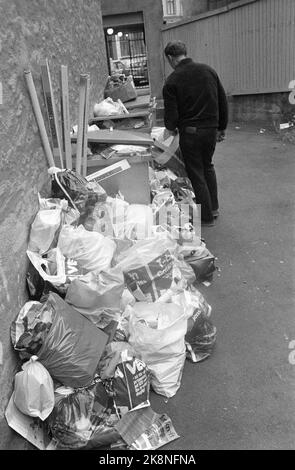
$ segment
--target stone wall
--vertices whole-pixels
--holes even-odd
[[[3,99],[0,103],[0,257],[0,430],[0,449],[27,447],[26,443],[8,428],[4,416],[4,412],[12,389],[13,379],[17,366],[17,358],[11,347],[9,329],[11,323],[26,300],[25,277],[27,264],[26,255],[29,228],[38,208],[37,193],[47,180],[47,165],[23,75],[24,69],[31,69],[42,108],[44,108],[40,79],[40,64],[48,57],[56,98],[59,90],[59,71],[61,63],[69,66],[70,103],[71,123],[77,123],[79,73],[89,72],[91,76],[91,104],[101,99],[107,75],[107,64],[101,14],[101,0],[0,0],[0,79],[3,89]]]

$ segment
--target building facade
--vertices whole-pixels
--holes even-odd
[[[294,114],[289,98],[290,92],[289,85],[294,78],[295,62],[295,54],[293,45],[295,41],[295,0],[245,0],[226,2],[222,7],[222,1],[213,3],[221,7],[190,18],[185,18],[179,22],[168,24],[163,27],[163,42],[179,39],[186,43],[188,48],[188,53],[194,60],[209,64],[218,72],[229,98],[232,120],[258,120],[268,121],[275,126],[280,119],[288,120],[288,116]],[[170,74],[170,70],[167,66],[165,70],[166,75]]]
[[[168,24],[174,22],[187,18],[189,18],[205,12],[220,8],[240,0],[162,0],[163,6],[163,15],[164,23]]]
[[[70,0],[43,2],[39,0],[1,0],[0,5],[0,37],[1,41],[0,56],[0,77],[3,91],[0,106],[0,138],[1,144],[0,155],[0,195],[1,199],[0,212],[0,350],[0,449],[26,449],[29,445],[8,427],[4,415],[7,404],[12,392],[14,375],[19,366],[16,353],[12,349],[10,337],[10,326],[27,300],[26,287],[27,258],[26,253],[30,227],[38,209],[38,191],[48,184],[47,164],[40,137],[24,78],[24,70],[29,69],[32,73],[41,107],[45,111],[40,78],[41,72],[41,64],[48,58],[56,100],[58,99],[60,87],[59,80],[60,64],[68,65],[69,72],[70,106],[71,124],[77,124],[79,91],[79,76],[83,71],[91,74],[91,106],[102,98],[107,76],[107,64],[101,13],[100,0]]]

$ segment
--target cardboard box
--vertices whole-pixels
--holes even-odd
[[[132,77],[129,76],[125,82],[118,86],[110,87],[106,86],[104,94],[105,94],[105,98],[109,97],[113,99],[113,101],[117,101],[119,98],[123,103],[129,101],[134,100],[137,98],[137,94],[135,86]]]
[[[151,200],[149,180],[149,163],[151,160],[151,155],[147,156],[141,156],[127,157],[126,159],[130,165],[130,168],[120,172],[116,172],[111,176],[98,182],[110,196],[120,193],[123,195],[126,201],[132,204],[150,204]],[[88,179],[91,174],[97,171],[124,160],[120,157],[106,159],[94,160],[89,159],[88,164]]]

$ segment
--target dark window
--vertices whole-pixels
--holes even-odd
[[[176,7],[175,0],[167,0],[167,14],[170,15],[175,15],[176,13]]]

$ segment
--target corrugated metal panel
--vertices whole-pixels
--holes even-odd
[[[188,47],[189,54],[194,60],[207,63],[216,69],[221,78],[227,92],[233,94],[262,93],[280,91],[288,91],[289,82],[295,78],[295,0],[259,0],[213,15],[194,20],[163,31],[163,41],[164,45],[170,40],[179,39],[185,42]],[[172,71],[166,66],[166,74]]]

